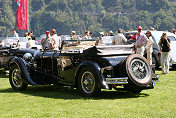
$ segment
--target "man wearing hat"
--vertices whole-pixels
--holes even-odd
[[[114,36],[113,31],[109,31],[109,36]]]
[[[77,36],[75,31],[72,31],[72,35],[71,39],[75,40],[80,38]]]
[[[139,26],[138,29],[137,39],[135,44],[135,48],[136,50],[137,48],[136,53],[142,55],[143,57],[145,49],[145,47],[146,43],[147,45],[148,40],[145,34],[142,33],[142,28],[143,27]]]
[[[48,49],[49,49],[51,39],[50,35],[50,31],[46,31],[46,38],[43,38],[41,41],[42,48],[43,50]]]

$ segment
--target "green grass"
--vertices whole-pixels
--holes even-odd
[[[147,90],[143,90],[140,94],[134,94],[126,92],[108,91],[103,91],[98,97],[94,97],[90,98],[83,97],[74,89],[64,88],[60,87],[46,86],[29,86],[26,92],[17,92],[12,89],[8,81],[8,77],[0,70],[0,118],[22,117],[26,118],[51,117],[56,118],[54,117],[61,118],[73,118],[71,117],[80,118],[125,118],[172,118],[176,117],[176,71],[171,71],[168,76],[164,75],[160,75],[160,82],[156,85],[154,89]],[[157,71],[158,74],[161,74],[161,71]]]

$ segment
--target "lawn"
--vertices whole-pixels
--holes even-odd
[[[135,94],[124,92],[111,91],[107,91],[103,90],[101,94],[97,97],[87,98],[82,96],[74,89],[60,87],[48,86],[29,86],[26,92],[17,92],[12,89],[8,81],[8,76],[5,75],[1,69],[0,71],[0,118],[22,117],[29,118],[36,118],[40,117],[45,118],[45,117],[70,118],[74,117],[77,118],[137,118],[172,118],[176,117],[176,71],[171,71],[169,75],[160,75],[160,82],[156,85],[154,89],[147,90],[143,90],[140,94]],[[157,71],[157,74],[161,74],[161,71]]]

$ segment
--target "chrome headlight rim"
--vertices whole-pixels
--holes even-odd
[[[32,59],[32,54],[30,53],[26,53],[23,55],[23,59],[27,61],[31,61]]]

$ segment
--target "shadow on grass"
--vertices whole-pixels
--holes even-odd
[[[45,97],[47,98],[62,99],[68,100],[73,99],[91,99],[95,100],[104,99],[127,99],[131,98],[146,97],[150,95],[144,93],[136,94],[127,92],[119,91],[104,91],[100,92],[100,94],[95,97],[83,97],[76,89],[70,88],[61,87],[51,86],[29,86],[27,90],[19,93],[34,96]],[[18,93],[11,88],[7,88],[9,89],[4,89],[0,90],[0,93]]]

